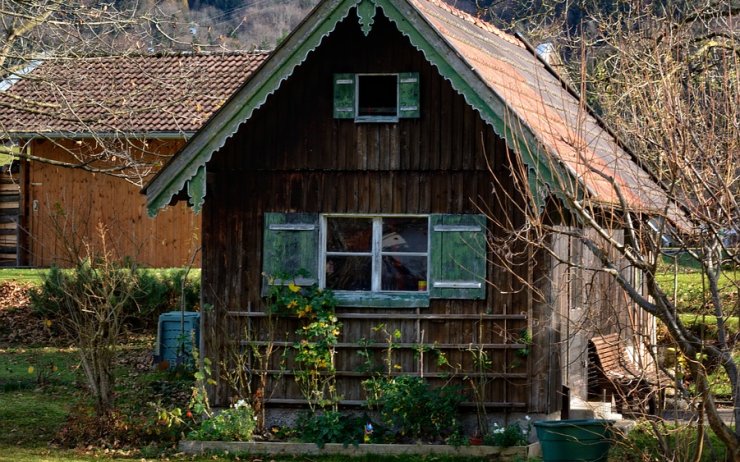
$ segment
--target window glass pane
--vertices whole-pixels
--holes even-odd
[[[397,75],[358,75],[358,116],[397,116]]]
[[[383,246],[382,250],[385,252],[426,252],[428,244],[428,219],[424,217],[389,217],[383,219]]]
[[[385,255],[382,260],[382,280],[381,289],[385,291],[427,291],[427,257],[409,256],[391,256]]]
[[[334,290],[362,290],[367,291],[371,290],[371,277],[372,265],[371,256],[327,256],[326,263],[326,288]]]
[[[336,217],[327,219],[327,252],[371,252],[372,234],[372,220],[364,218],[352,218]]]

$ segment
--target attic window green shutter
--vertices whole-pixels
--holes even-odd
[[[334,74],[334,108],[333,112],[334,118],[343,119],[353,119],[355,116],[355,74]]]
[[[398,112],[399,118],[417,118],[420,116],[419,101],[419,73],[400,73],[398,82],[399,102]]]
[[[431,264],[430,273],[429,290],[431,298],[456,299],[485,299],[486,251],[486,220],[484,215],[430,215],[431,238],[430,257]]]
[[[309,286],[318,282],[318,258],[319,218],[318,214],[298,213],[266,213],[264,221],[263,252],[263,263],[262,267],[265,277],[263,281],[262,294],[266,295],[269,288],[270,278],[274,284],[286,284],[294,281],[281,280],[285,276],[295,276],[299,271],[305,274],[295,279],[295,284]]]

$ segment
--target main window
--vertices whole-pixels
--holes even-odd
[[[429,257],[429,220],[427,216],[389,216],[373,217],[351,216],[329,216],[322,216],[324,235],[321,241],[322,245],[320,261],[320,286],[338,291],[397,292],[427,292]]]
[[[486,255],[486,220],[484,216],[467,214],[391,215],[269,212],[265,214],[262,260],[263,283],[262,294],[267,295],[270,286],[294,283],[300,286],[317,285],[333,290],[340,306],[359,307],[427,307],[432,299],[485,299]]]

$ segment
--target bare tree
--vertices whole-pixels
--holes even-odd
[[[87,246],[87,256],[78,258],[74,271],[67,272],[57,269],[51,271],[44,279],[45,293],[52,299],[44,300],[45,307],[55,306],[61,324],[78,349],[85,378],[93,399],[97,415],[101,417],[106,416],[113,407],[115,378],[114,369],[119,340],[126,318],[135,302],[134,298],[137,286],[136,268],[123,265],[107,246],[107,230],[100,224],[99,229],[101,245],[100,251]]]
[[[678,2],[579,2],[575,7],[568,2],[543,2],[517,25],[532,28],[531,37],[551,41],[565,51],[573,81],[579,82],[584,104],[589,102],[613,128],[641,163],[663,187],[671,200],[660,209],[635,208],[629,198],[643,193],[637,185],[633,190],[614,180],[621,173],[608,166],[592,164],[582,153],[580,161],[591,168],[586,174],[608,183],[615,200],[609,205],[579,188],[558,188],[552,198],[555,212],[543,214],[534,206],[522,206],[530,225],[526,230],[515,230],[511,237],[535,244],[552,258],[560,258],[551,245],[553,236],[565,235],[587,247],[594,257],[586,269],[610,276],[640,309],[661,321],[686,362],[699,403],[697,428],[701,437],[704,418],[726,447],[731,459],[740,461],[740,427],[723,421],[706,365],[722,367],[731,381],[734,422],[740,422],[740,386],[733,338],[727,330],[727,320],[738,308],[724,304],[720,291],[740,289],[734,270],[738,262],[739,172],[737,155],[740,151],[740,45],[737,19],[740,3],[706,1]],[[716,341],[708,341],[694,333],[682,322],[676,300],[657,283],[661,272],[666,271],[663,256],[667,246],[689,257],[706,278],[705,306],[716,320],[719,332]],[[628,277],[623,261],[642,274],[643,278]],[[521,188],[527,187],[526,171],[518,171]],[[572,178],[560,177],[560,185],[572,185]],[[698,444],[691,458],[700,457],[703,446]],[[508,243],[495,243],[501,253]]]

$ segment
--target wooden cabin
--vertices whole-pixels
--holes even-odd
[[[491,412],[548,414],[560,410],[563,384],[585,398],[587,341],[594,332],[577,333],[566,324],[587,306],[635,313],[630,301],[609,278],[559,264],[546,253],[520,243],[505,245],[513,230],[526,229],[525,207],[546,208],[560,187],[584,187],[607,203],[617,201],[609,182],[591,172],[594,166],[612,174],[617,184],[631,188],[630,200],[651,208],[663,200],[658,188],[598,120],[583,111],[578,99],[524,41],[436,0],[323,0],[238,91],[145,188],[150,215],[174,200],[187,198],[202,210],[203,253],[202,268],[203,306],[203,354],[211,359],[218,383],[211,398],[221,406],[251,390],[229,388],[225,375],[246,372],[252,380],[262,371],[270,377],[265,396],[268,407],[299,406],[305,402],[292,379],[295,371],[275,353],[271,364],[264,365],[248,352],[271,344],[290,357],[297,321],[281,318],[271,327],[264,295],[277,275],[302,271],[296,283],[332,289],[339,302],[337,316],[342,325],[335,365],[341,405],[360,406],[366,399],[361,382],[374,374],[365,367],[367,357],[380,364],[392,343],[392,375],[417,374],[437,384],[453,382],[468,390],[470,377],[484,381],[484,394],[475,402]],[[582,247],[562,236],[548,239],[555,252],[567,260],[587,260]],[[483,351],[491,364],[480,370],[474,354]],[[605,319],[590,318],[590,324],[609,329]]]
[[[98,225],[102,223],[108,230],[111,249],[121,258],[128,257],[146,266],[173,267],[200,262],[200,221],[185,204],[169,206],[155,221],[147,219],[137,181],[144,181],[184,145],[186,141],[264,59],[265,53],[234,53],[230,54],[177,54],[47,60],[36,62],[13,80],[0,96],[0,129],[4,138],[22,150],[23,157],[16,162],[12,176],[6,175],[20,199],[11,214],[2,214],[0,251],[1,263],[10,266],[48,267],[53,264],[67,266],[85,253],[84,245],[98,241]],[[144,162],[136,168],[118,169],[129,156]]]

